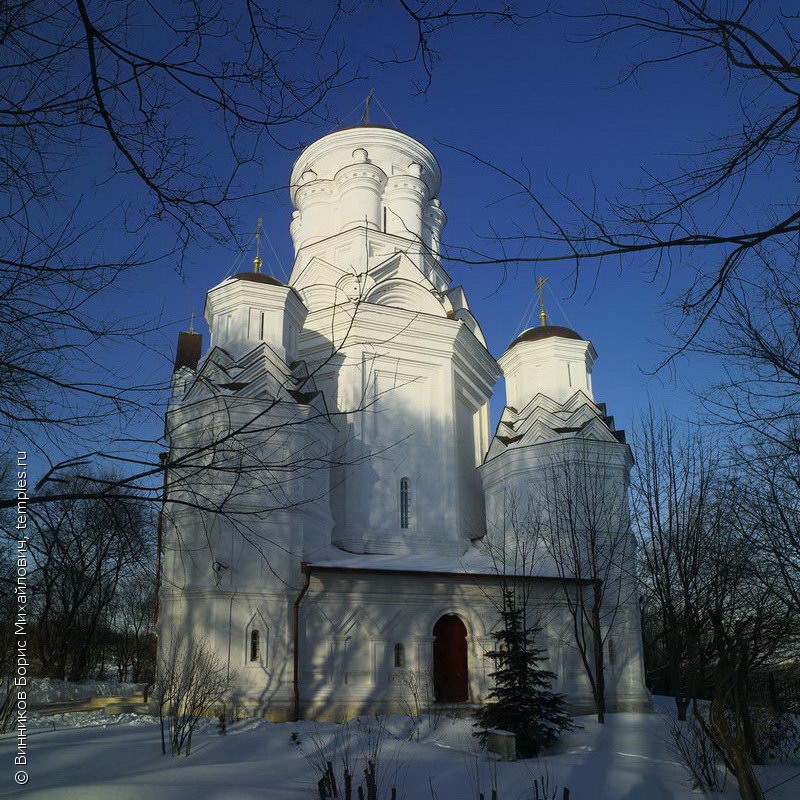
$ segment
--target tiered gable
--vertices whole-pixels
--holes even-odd
[[[596,403],[580,390],[575,392],[565,404],[561,405],[544,395],[538,394],[520,411],[508,406],[504,410],[486,459],[488,461],[509,450],[522,448],[546,442],[568,439],[583,439],[616,443],[624,443],[624,431],[615,430],[613,417],[606,416],[604,405]]]
[[[213,347],[200,364],[196,372],[184,380],[185,389],[182,395],[172,400],[187,404],[213,397],[227,397],[251,400],[268,400],[291,404],[309,405],[313,403],[321,411],[326,410],[325,401],[304,361],[296,361],[287,366],[268,344],[261,342],[238,359],[234,359],[223,347]]]

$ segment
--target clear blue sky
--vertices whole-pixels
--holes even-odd
[[[476,153],[514,171],[523,160],[543,188],[549,181],[589,203],[594,190],[601,202],[641,182],[643,169],[662,174],[674,169],[678,154],[695,152],[708,137],[729,129],[738,117],[738,94],[727,88],[722,74],[710,78],[708,66],[700,59],[644,71],[636,83],[615,85],[621,70],[635,54],[623,39],[598,47],[569,41],[588,24],[543,16],[520,27],[477,23],[448,30],[436,40],[442,54],[426,96],[415,95],[411,81],[419,75],[414,67],[384,67],[368,60],[397,40],[397,26],[408,26],[406,42],[412,44],[414,32],[402,16],[376,10],[348,23],[348,58],[361,63],[364,80],[331,97],[331,106],[343,125],[357,122],[363,97],[372,86],[391,121],[374,105],[373,121],[395,125],[426,144],[438,156],[443,172],[442,202],[449,219],[445,241],[468,245],[489,232],[489,222],[525,222],[525,210],[517,201],[495,202],[510,191],[492,172],[444,146],[444,142]],[[679,272],[651,280],[643,265],[632,260],[623,264],[606,262],[597,274],[591,268],[573,294],[571,265],[517,268],[502,281],[497,268],[450,267],[455,283],[462,283],[496,357],[522,327],[537,273],[550,277],[547,301],[551,323],[569,325],[593,341],[600,356],[595,373],[596,399],[606,402],[619,427],[627,427],[651,399],[670,408],[678,416],[693,416],[699,407],[689,388],[704,388],[718,373],[719,365],[695,356],[678,359],[670,370],[648,375],[673,344],[664,311],[666,301],[680,295],[686,277]],[[151,351],[122,354],[137,359],[137,370],[145,383],[169,375],[176,333],[187,326],[192,309],[201,314],[205,292],[227,274],[238,255],[235,242],[227,246],[199,248],[188,253],[181,276],[164,264],[151,271],[128,276],[110,301],[130,313],[162,311],[166,328],[154,337]],[[289,192],[283,190],[240,206],[244,235],[262,216],[276,254],[266,247],[266,270],[284,279],[291,265]],[[253,178],[262,187],[285,187],[295,154],[271,146],[259,154],[259,173]],[[314,139],[336,128],[334,120],[308,135]],[[502,388],[498,388],[493,417],[502,405]],[[202,119],[197,119],[198,135],[203,136]]]

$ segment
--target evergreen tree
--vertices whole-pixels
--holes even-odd
[[[535,757],[541,749],[554,743],[560,734],[576,728],[565,710],[564,696],[551,690],[551,682],[557,676],[539,666],[546,651],[535,646],[535,638],[540,629],[528,627],[523,608],[518,607],[513,590],[505,589],[503,593],[504,602],[501,614],[502,626],[493,636],[497,642],[495,650],[485,655],[495,661],[496,669],[490,674],[496,685],[488,695],[490,702],[479,711],[475,725],[477,737],[485,744],[490,729],[502,729],[515,734],[517,754],[523,758]]]

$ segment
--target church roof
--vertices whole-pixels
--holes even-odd
[[[567,439],[580,439],[625,444],[625,432],[616,429],[613,416],[608,415],[605,404],[595,402],[579,388],[565,403],[559,403],[541,393],[536,394],[521,411],[506,405],[484,462],[490,461],[508,450],[529,447],[533,445]]]
[[[196,371],[201,356],[202,342],[202,335],[192,331],[179,333],[175,359],[174,364],[174,372],[183,367],[186,367]]]
[[[318,553],[306,563],[312,570],[334,572],[367,572],[379,574],[400,573],[439,576],[450,575],[455,576],[498,577],[498,566],[488,553],[474,546],[461,556],[402,554],[354,554],[331,546],[327,552]],[[537,578],[548,579],[557,578],[559,574],[551,558],[544,553],[530,569],[521,571],[507,570],[505,575],[533,579]]]
[[[284,286],[285,284],[279,280],[265,273],[258,273],[250,271],[248,272],[242,272],[231,276],[231,279],[248,281],[265,284],[280,286]]]
[[[567,327],[556,325],[545,325],[529,328],[512,341],[508,348],[509,349],[522,342],[537,341],[548,338],[557,337],[576,340],[584,339],[575,331]]]

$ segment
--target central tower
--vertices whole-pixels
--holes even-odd
[[[365,125],[335,131],[309,146],[299,157],[292,172],[290,192],[294,211],[290,228],[296,255],[290,282],[309,311],[299,343],[299,358],[307,362],[335,418],[340,437],[339,459],[331,471],[331,502],[334,521],[333,543],[351,552],[460,555],[484,529],[484,513],[478,469],[489,443],[488,399],[499,372],[460,286],[452,287],[438,256],[446,218],[438,198],[442,172],[430,151],[412,137],[390,128]]]
[[[391,234],[413,241],[421,248],[437,254],[445,219],[438,198],[441,181],[439,166],[430,151],[408,135],[389,128],[374,126],[357,126],[340,130],[317,141],[304,151],[295,164],[291,178],[291,197],[295,208],[291,228],[296,254],[309,245],[355,227]]]

